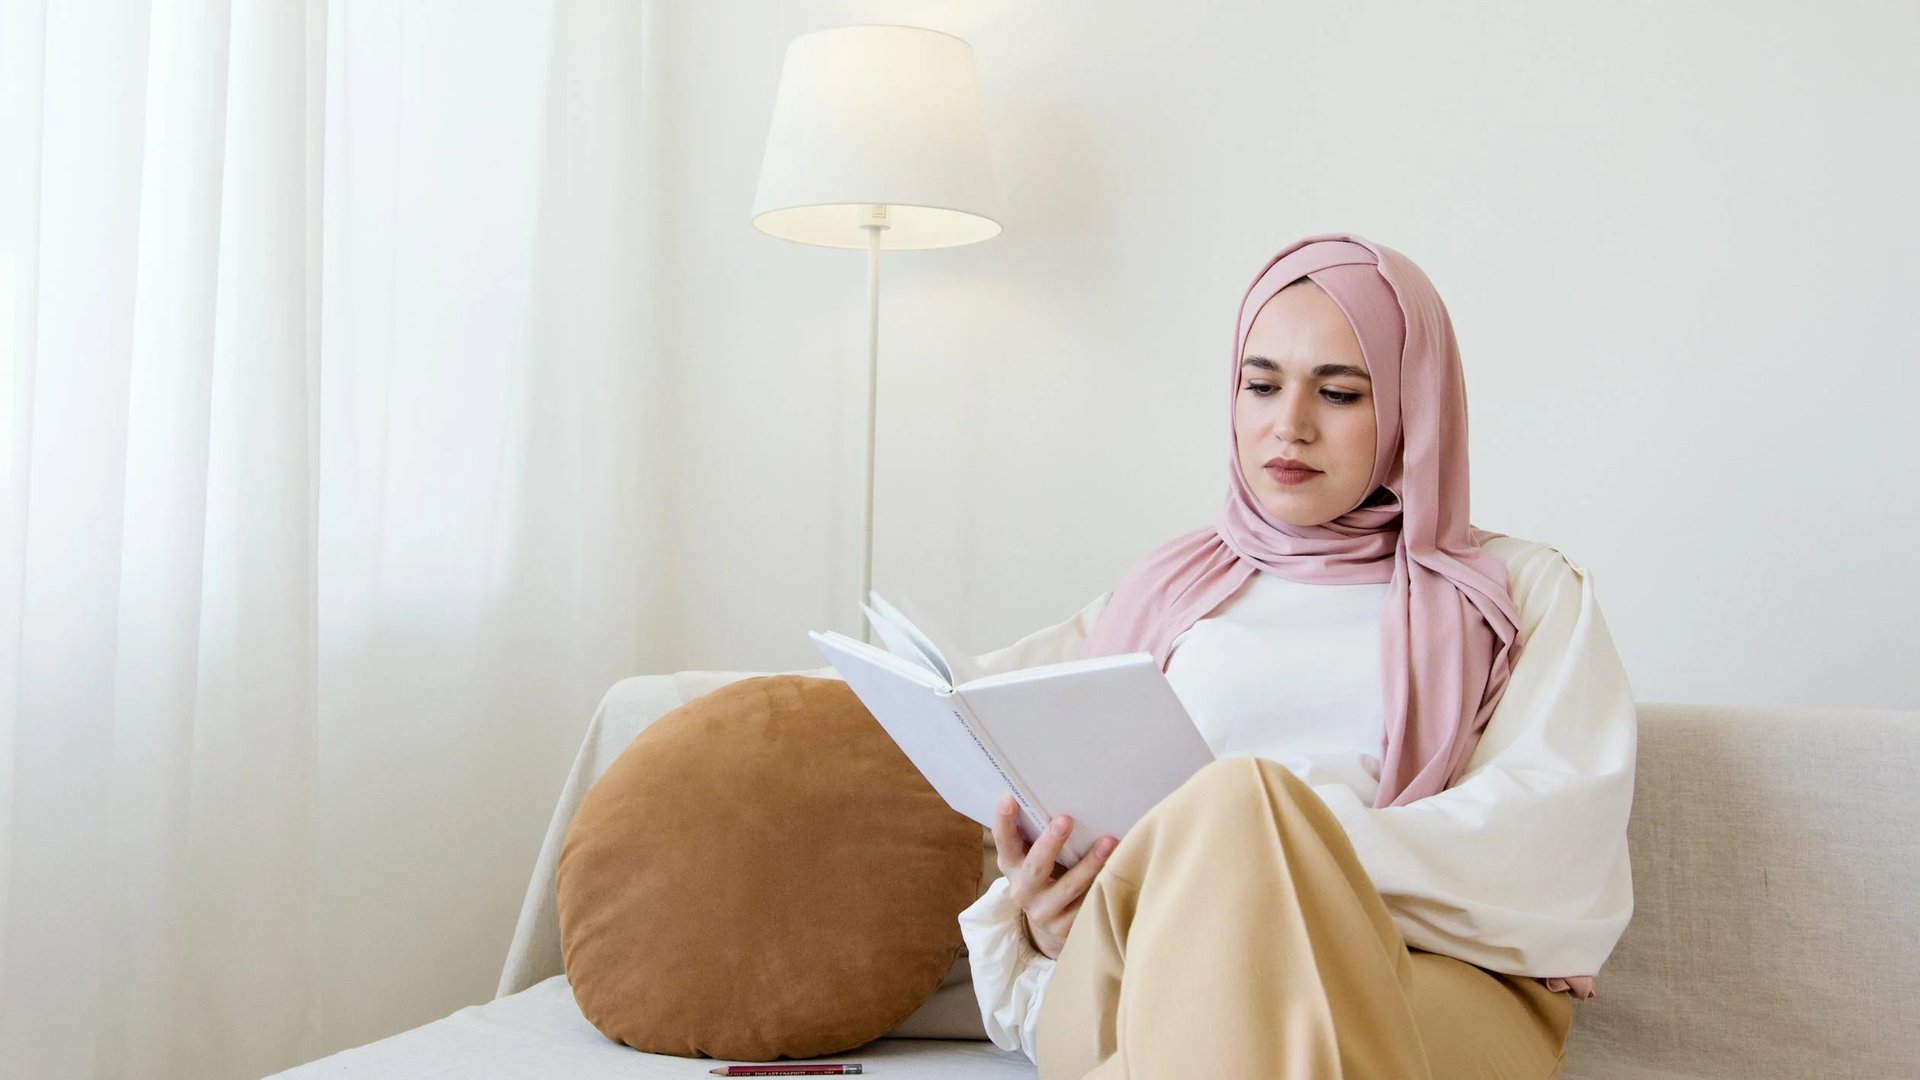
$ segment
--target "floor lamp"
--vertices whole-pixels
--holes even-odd
[[[867,427],[861,601],[871,592],[878,334],[879,257],[881,249],[918,250],[973,244],[999,234],[997,189],[988,152],[971,49],[966,41],[941,32],[910,26],[862,25],[818,31],[795,38],[787,47],[752,213],[753,226],[772,236],[804,244],[867,251],[868,332]]]

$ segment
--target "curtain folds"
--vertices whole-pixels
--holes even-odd
[[[0,16],[5,85],[0,284],[10,281],[4,466],[0,466],[0,1077],[253,1077],[427,1020],[489,995],[552,799],[595,700],[618,677],[663,665],[664,538],[655,533],[667,424],[650,304],[659,265],[643,6],[618,3],[81,3],[5,0]]]

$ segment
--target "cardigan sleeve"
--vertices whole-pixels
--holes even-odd
[[[1628,680],[1596,600],[1592,575],[1547,544],[1530,544],[1531,550],[1509,564],[1510,588],[1521,623],[1522,648],[1505,690],[1460,780],[1453,787],[1402,806],[1375,809],[1344,784],[1313,785],[1341,823],[1408,945],[1507,973],[1553,979],[1596,974],[1623,933],[1633,909],[1627,838],[1636,756],[1636,710]]]
[[[972,981],[986,1035],[1000,1049],[1023,1052],[1035,1063],[1034,1034],[1046,984],[1056,963],[1033,946],[1019,920],[1020,909],[1011,897],[1008,878],[997,877],[982,896],[958,915],[969,958]]]

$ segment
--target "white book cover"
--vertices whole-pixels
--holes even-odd
[[[954,810],[990,828],[999,796],[1012,792],[1022,808],[1021,832],[1029,844],[1053,816],[1068,814],[1075,823],[1058,861],[1072,867],[1102,834],[1121,837],[1144,813],[1214,757],[1149,652],[1068,661],[982,676],[970,656],[872,592],[863,608],[885,650],[836,632],[808,632],[814,643],[927,780]]]

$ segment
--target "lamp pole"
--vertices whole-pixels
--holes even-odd
[[[881,233],[890,227],[888,207],[883,204],[871,204],[868,209],[867,219],[860,227],[868,233],[867,279],[868,283],[868,346],[866,396],[865,502],[863,520],[862,584],[858,597],[860,602],[865,603],[872,589],[872,552],[873,548],[877,410],[877,369]],[[855,609],[855,625],[865,625],[863,640],[872,643],[875,636],[873,628]]]

